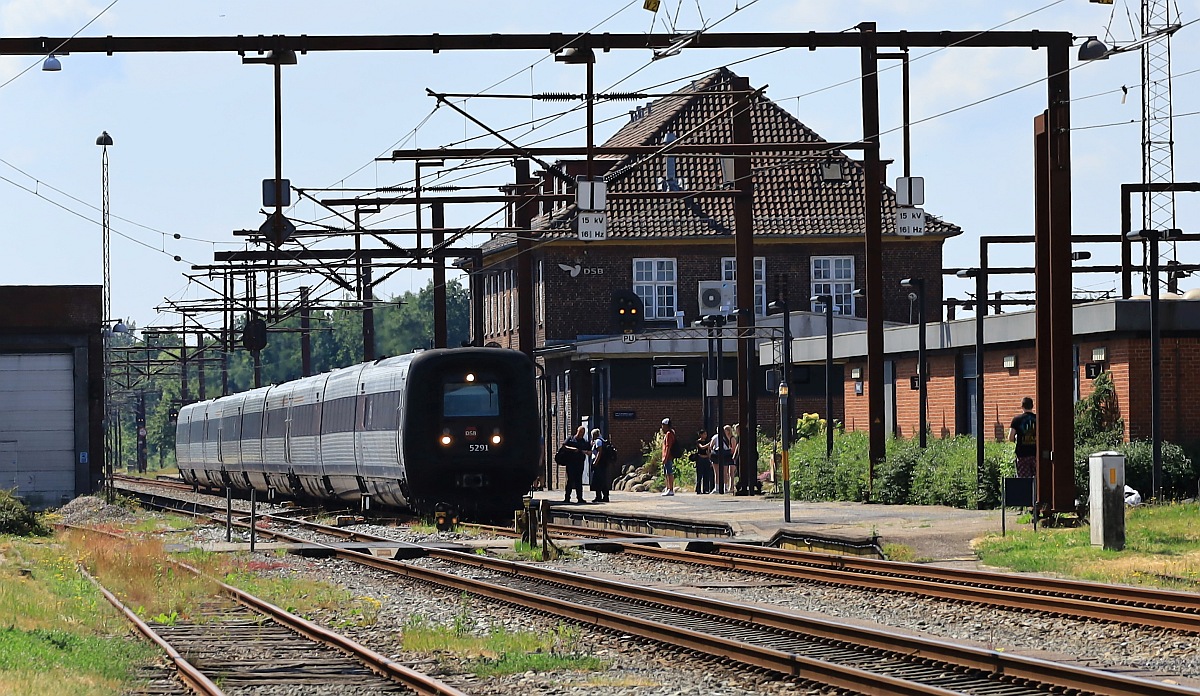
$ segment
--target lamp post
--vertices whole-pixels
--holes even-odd
[[[790,498],[790,475],[789,450],[794,420],[792,416],[792,402],[790,394],[791,375],[790,330],[790,308],[788,302],[787,284],[780,278],[781,295],[780,300],[769,304],[767,309],[781,311],[783,315],[781,360],[782,364],[781,373],[782,378],[778,390],[780,414],[780,425],[781,459],[784,494],[784,521],[791,523]]]
[[[272,50],[268,54],[260,56],[242,56],[241,62],[246,65],[255,64],[275,66],[275,214],[271,218],[269,238],[274,246],[279,246],[288,238],[290,231],[283,219],[283,65],[296,65],[296,52],[292,50]]]
[[[813,303],[819,303],[823,305],[826,316],[825,377],[826,425],[826,457],[831,458],[833,449],[833,405],[832,386],[833,364],[833,316],[834,300],[832,295],[825,294],[814,296],[809,300]]]
[[[916,290],[918,309],[918,363],[917,367],[919,412],[919,446],[924,449],[927,445],[927,394],[925,369],[926,337],[925,300],[925,286],[923,278],[902,279],[899,286]]]
[[[104,323],[102,327],[102,368],[103,390],[102,428],[106,442],[109,438],[111,397],[111,389],[110,328],[108,324],[111,318],[110,238],[109,173],[108,147],[113,145],[113,139],[105,130],[95,141],[102,149],[102,319]],[[108,502],[112,502],[114,492],[112,474],[113,468],[111,448],[105,446],[104,451],[104,469],[106,494]],[[117,326],[124,328],[123,324]]]
[[[1159,270],[1158,242],[1179,230],[1139,230],[1128,233],[1127,238],[1131,241],[1148,242],[1149,287],[1150,293],[1149,306],[1151,400],[1151,429],[1152,451],[1151,492],[1155,499],[1159,498],[1162,480],[1161,421],[1161,378],[1160,369],[1161,347],[1161,328],[1159,318],[1160,293],[1158,280]]]
[[[976,282],[975,293],[975,404],[975,426],[977,470],[977,504],[982,501],[985,450],[984,367],[984,350],[985,346],[984,329],[984,318],[986,314],[987,273],[981,269],[963,269],[955,274],[961,278],[974,278]]]
[[[710,328],[710,335],[715,335],[716,352],[715,377],[717,396],[717,421],[714,432],[718,435],[718,443],[723,443],[723,399],[724,395],[722,375],[723,349],[723,327],[727,318],[723,315],[707,315],[700,320],[699,324]],[[717,492],[722,495],[725,491],[725,466],[723,461],[718,464],[717,479]]]

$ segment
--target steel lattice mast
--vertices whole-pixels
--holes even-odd
[[[1143,0],[1141,9],[1142,37],[1155,37],[1142,46],[1142,141],[1143,157],[1142,168],[1143,184],[1174,183],[1172,86],[1171,81],[1171,0]],[[1142,194],[1144,229],[1159,230],[1175,229],[1175,193],[1171,191]],[[1176,244],[1166,239],[1159,252],[1170,261],[1177,261]],[[1168,284],[1171,290],[1175,289],[1176,280],[1168,273]],[[1144,283],[1148,288],[1149,278],[1146,274]]]

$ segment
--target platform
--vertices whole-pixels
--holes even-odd
[[[663,497],[659,493],[611,492],[609,503],[562,503],[563,491],[538,491],[535,498],[549,500],[556,513],[587,516],[591,513],[610,515],[648,516],[666,520],[727,526],[737,539],[767,542],[783,529],[796,534],[843,539],[853,543],[903,544],[912,548],[917,559],[930,562],[954,564],[973,564],[977,559],[971,547],[971,539],[991,533],[1001,534],[1001,514],[1000,510],[968,510],[937,506],[889,505],[846,502],[790,502],[791,522],[784,521],[784,500],[774,497],[707,494],[699,495],[689,491],[677,491],[675,496]],[[1014,530],[1029,527],[1016,524],[1016,514],[1009,510],[1007,528]]]

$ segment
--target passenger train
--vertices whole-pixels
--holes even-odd
[[[335,499],[369,506],[373,502],[423,513],[445,508],[466,515],[486,516],[514,511],[538,474],[540,445],[534,368],[530,359],[521,352],[494,348],[434,349],[376,361],[181,407],[176,428],[177,463],[182,477],[195,486],[282,494],[299,498]]]

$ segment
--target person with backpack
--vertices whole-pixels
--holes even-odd
[[[595,495],[593,503],[609,502],[609,495],[617,461],[617,453],[615,448],[608,439],[603,437],[599,429],[593,429],[591,433],[592,439],[592,473],[590,486]]]
[[[677,440],[675,431],[672,427],[670,418],[664,418],[661,422],[661,430],[663,434],[662,451],[662,469],[665,481],[665,487],[662,496],[674,496],[674,460],[682,455],[682,444]]]
[[[585,462],[589,448],[586,428],[582,425],[577,428],[574,436],[567,438],[560,447],[555,456],[555,462],[565,468],[566,472],[565,498],[564,502],[570,503],[572,490],[576,491],[576,503],[584,503],[582,480]]]

